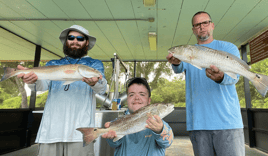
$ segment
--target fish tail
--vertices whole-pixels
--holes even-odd
[[[3,68],[4,70],[4,75],[2,77],[0,82],[1,82],[14,76],[15,76],[16,72],[15,73],[16,69],[14,68],[5,67]]]
[[[77,128],[76,130],[80,131],[83,135],[83,145],[85,146],[91,143],[92,142],[101,135],[101,129],[95,128]]]
[[[256,74],[256,76],[253,81],[251,81],[260,94],[261,94],[264,98],[266,94],[268,89],[268,76],[260,74]]]

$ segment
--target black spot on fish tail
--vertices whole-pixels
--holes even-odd
[[[257,73],[256,76],[256,77],[260,79],[260,77]]]
[[[94,129],[94,131],[97,131],[97,129]]]
[[[229,58],[229,56],[226,57]]]

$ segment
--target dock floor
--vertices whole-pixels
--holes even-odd
[[[194,156],[191,142],[188,136],[175,136],[175,137],[172,144],[169,148],[166,149],[166,155],[164,156]],[[16,151],[6,154],[1,155],[3,156],[37,156],[38,149],[38,145],[36,144],[30,147]],[[268,156],[268,153],[266,153],[254,148],[251,148],[247,145],[245,145],[246,152],[246,156]]]

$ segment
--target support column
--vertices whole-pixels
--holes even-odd
[[[245,98],[247,114],[248,125],[249,145],[251,147],[255,147],[256,145],[255,131],[253,130],[254,126],[254,119],[253,112],[251,110],[251,98],[250,91],[249,80],[244,77],[244,86]],[[242,46],[241,47],[242,58],[246,63],[247,61],[247,52],[246,48],[247,44]]]
[[[34,67],[38,67],[40,62],[41,54],[41,47],[40,45],[36,45],[35,57],[34,62]],[[29,110],[35,110],[36,93],[35,91],[31,91],[30,104],[29,108],[31,109]]]
[[[136,61],[134,61],[134,77],[136,77]]]

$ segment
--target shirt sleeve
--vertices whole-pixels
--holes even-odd
[[[175,73],[182,73],[184,71],[183,64],[185,63],[181,62],[180,65],[176,66],[172,64],[172,68]]]
[[[91,87],[95,93],[104,94],[106,90],[107,86],[107,80],[104,78],[103,77],[101,81],[99,78],[99,81],[93,86],[91,86]]]
[[[124,137],[120,139],[115,142],[113,142],[113,139],[106,139],[107,143],[113,148],[117,148],[121,146],[122,143],[125,136]]]
[[[153,135],[155,135],[156,141],[156,142],[160,147],[165,148],[169,147],[172,144],[174,136],[173,132],[171,128],[166,122],[162,120],[164,125],[163,128],[162,132],[159,134],[153,132]]]
[[[104,74],[104,68],[103,63],[99,60],[95,60],[95,61],[92,65],[91,67],[99,71],[100,73],[101,71],[102,76],[102,80],[100,80],[93,86],[91,86],[91,87],[95,93],[104,94],[107,88],[107,81]]]

